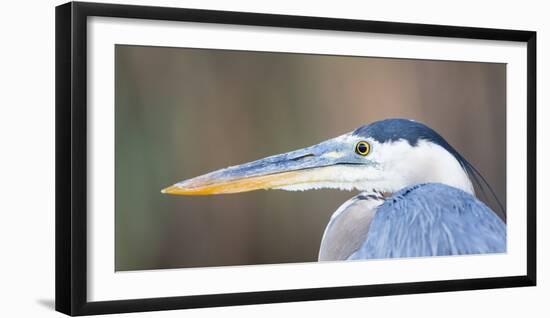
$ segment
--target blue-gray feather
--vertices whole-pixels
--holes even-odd
[[[349,259],[367,259],[401,257],[410,257],[496,253],[506,253],[506,227],[502,220],[487,206],[470,194],[458,189],[442,184],[430,183],[407,187],[397,192],[389,198],[379,207],[371,224],[366,240],[358,250],[349,257]]]

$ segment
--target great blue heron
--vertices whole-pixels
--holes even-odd
[[[499,216],[482,202],[476,198],[472,181],[493,191],[478,171],[437,133],[426,125],[408,119],[387,119],[362,126],[354,131],[309,147],[222,169],[177,183],[163,190],[163,193],[186,195],[205,195],[242,192],[260,189],[280,189],[292,191],[326,188],[345,190],[360,190],[360,194],[345,202],[331,217],[320,244],[319,261],[338,260],[492,253],[506,252],[506,228],[503,215]],[[503,214],[505,211],[497,200]]]

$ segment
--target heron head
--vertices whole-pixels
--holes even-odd
[[[373,191],[392,193],[410,185],[429,182],[439,182],[473,193],[473,188],[468,175],[466,161],[435,131],[423,124],[408,119],[388,119],[362,126],[354,131],[309,147],[222,169],[177,183],[163,190],[163,193],[186,195],[204,195],[242,192],[263,189],[280,189],[292,191],[327,188],[346,190]]]

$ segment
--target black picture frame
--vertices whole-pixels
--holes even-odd
[[[375,296],[526,286],[534,286],[536,282],[536,32],[498,29],[355,20],[327,18],[174,8],[71,2],[56,7],[56,219],[56,297],[56,310],[69,315],[83,315],[240,305]],[[343,31],[422,36],[527,42],[527,242],[527,275],[521,276],[452,280],[343,287],[286,290],[140,299],[88,302],[87,297],[87,145],[87,73],[87,18],[92,16],[160,20],[199,22],[209,23]]]

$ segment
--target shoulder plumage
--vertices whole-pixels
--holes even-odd
[[[349,259],[434,256],[491,253],[500,253],[506,251],[506,226],[498,216],[483,203],[470,194],[458,189],[443,184],[431,183],[407,187],[396,193],[385,201],[379,208],[371,224],[367,238],[361,247]]]

